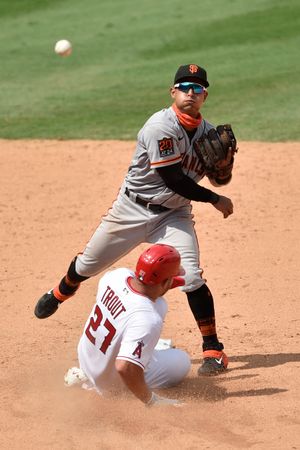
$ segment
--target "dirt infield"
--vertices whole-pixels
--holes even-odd
[[[300,349],[299,304],[300,168],[299,143],[274,144],[242,142],[237,156],[233,182],[220,191],[234,200],[234,214],[225,220],[211,205],[195,203],[193,207],[200,244],[202,268],[215,298],[219,336],[224,343],[231,361],[228,373],[212,378],[199,378],[196,373],[200,362],[200,338],[184,295],[178,289],[167,294],[169,310],[162,337],[171,338],[177,346],[188,351],[192,359],[192,370],[184,383],[165,394],[185,400],[186,406],[179,408],[147,409],[133,398],[104,400],[93,393],[64,387],[63,376],[67,369],[77,364],[76,348],[84,323],[94,301],[98,277],[94,277],[83,284],[78,294],[46,321],[34,318],[33,311],[37,299],[63,276],[73,256],[82,250],[101,218],[116,196],[134,149],[133,142],[61,141],[1,141],[0,146],[1,182],[0,186],[1,240],[1,378],[0,449],[120,449],[124,450],[145,449],[300,449],[299,388]],[[116,267],[133,265],[144,244],[119,261]],[[202,184],[209,188],[209,181]]]

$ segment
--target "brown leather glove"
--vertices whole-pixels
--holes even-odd
[[[194,146],[195,151],[203,166],[207,175],[212,183],[214,180],[218,186],[229,182],[232,176],[232,172],[234,160],[234,153],[237,152],[237,142],[230,124],[216,126],[216,129],[211,129],[208,133],[203,135],[202,137],[195,141]]]

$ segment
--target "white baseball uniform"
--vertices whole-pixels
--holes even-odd
[[[168,189],[156,169],[181,162],[183,172],[197,182],[204,177],[204,171],[193,147],[194,141],[213,126],[203,119],[191,140],[185,130],[180,124],[174,110],[170,107],[154,114],[139,132],[136,150],[117,199],[102,221],[84,250],[83,254],[78,255],[76,262],[76,272],[80,275],[89,277],[101,272],[141,243],[165,243],[173,246],[180,252],[182,264],[185,270],[185,285],[181,289],[186,292],[193,291],[203,285],[204,281],[201,277],[198,243],[194,228],[191,201]],[[168,209],[162,212],[155,212],[137,203],[137,196],[145,201],[156,205],[160,205]]]
[[[78,345],[78,356],[80,367],[97,390],[102,393],[123,389],[124,385],[115,367],[115,360],[120,359],[128,361],[141,367],[145,373],[145,380],[149,388],[166,387],[177,383],[182,380],[190,368],[190,359],[186,353],[178,349],[154,350],[159,338],[167,309],[166,301],[161,297],[154,302],[147,297],[135,291],[131,286],[130,281],[134,275],[129,269],[122,268],[106,273],[100,280],[97,294],[96,303],[85,325],[83,333]]]

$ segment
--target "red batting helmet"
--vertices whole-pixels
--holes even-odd
[[[140,256],[137,263],[135,274],[140,281],[147,285],[153,285],[158,284],[168,278],[173,278],[173,285],[170,287],[175,287],[184,284],[184,279],[176,276],[182,274],[182,269],[180,265],[181,258],[177,250],[173,246],[162,244],[156,244],[143,252]]]

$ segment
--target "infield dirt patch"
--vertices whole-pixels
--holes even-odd
[[[187,404],[181,408],[147,409],[133,398],[105,400],[91,392],[63,387],[63,376],[67,369],[77,364],[76,347],[86,319],[94,302],[99,275],[85,282],[76,296],[65,303],[55,315],[45,320],[35,319],[33,312],[37,299],[63,276],[71,260],[84,246],[117,194],[134,150],[134,142],[98,141],[1,141],[1,190],[1,378],[0,447],[4,449],[152,449],[300,449],[299,388],[300,347],[299,308],[300,164],[298,144],[240,142],[232,184],[219,190],[234,201],[234,214],[225,220],[212,205],[194,203],[193,208],[201,251],[201,264],[214,296],[219,337],[223,341],[230,360],[229,370],[219,377],[199,378],[196,373],[201,360],[200,337],[184,295],[178,289],[167,294],[169,309],[162,337],[171,338],[175,345],[188,351],[192,359],[192,370],[184,383],[164,394],[183,399]],[[145,243],[116,263],[114,267],[133,266]],[[205,180],[203,186],[212,187]]]

